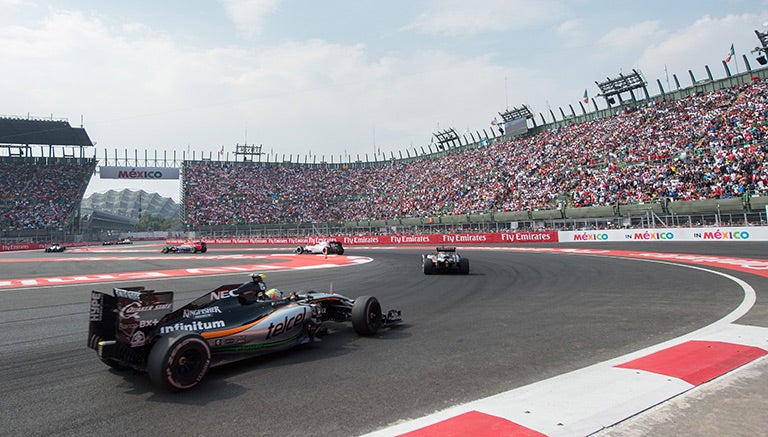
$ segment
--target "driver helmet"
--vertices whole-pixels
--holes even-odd
[[[250,274],[250,276],[255,282],[258,278],[258,280],[263,280],[266,278],[266,274],[262,273],[257,273],[255,272]]]
[[[283,295],[282,294],[278,289],[272,288],[274,289],[271,289],[266,292],[266,296],[267,300],[275,300],[282,299]]]

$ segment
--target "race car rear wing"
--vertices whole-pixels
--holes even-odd
[[[91,294],[89,317],[89,324],[88,347],[98,349],[98,343],[103,340],[115,340],[130,345],[137,329],[155,326],[163,316],[173,311],[173,291],[157,292],[153,290],[148,290],[143,287],[125,287],[121,288],[114,288],[112,295],[93,290]]]

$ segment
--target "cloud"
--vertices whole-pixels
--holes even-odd
[[[654,44],[650,44],[639,53],[635,62],[648,78],[665,78],[665,68],[668,68],[669,75],[676,74],[681,81],[690,82],[687,72],[691,69],[699,79],[705,78],[704,66],[708,65],[715,77],[723,77],[722,62],[729,50],[731,44],[734,44],[737,54],[736,62],[744,68],[741,55],[748,52],[758,42],[752,29],[760,29],[759,23],[766,17],[750,14],[730,15],[720,18],[705,15],[689,25],[672,32],[660,33],[663,37]],[[731,72],[736,74],[735,65],[732,61]],[[682,87],[691,84],[682,82]]]
[[[561,8],[558,1],[552,0],[543,0],[535,2],[520,0],[486,0],[469,2],[461,0],[440,0],[427,3],[428,9],[420,14],[405,29],[427,34],[454,36],[469,35],[533,27],[545,22],[549,22],[558,15]]]
[[[221,0],[221,3],[230,19],[244,36],[253,37],[261,35],[263,25],[268,16],[276,12],[279,8],[280,0]]]
[[[598,41],[599,48],[603,51],[614,52],[624,50],[632,49],[645,46],[650,42],[656,41],[663,36],[665,32],[661,28],[661,22],[656,20],[650,20],[637,23],[626,27],[614,28],[601,37]]]

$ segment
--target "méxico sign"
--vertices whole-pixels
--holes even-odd
[[[180,173],[179,168],[154,167],[108,167],[102,166],[99,171],[101,179],[146,180],[164,179],[168,180],[179,179]]]

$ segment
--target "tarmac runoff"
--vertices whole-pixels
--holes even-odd
[[[747,282],[727,274],[699,267],[674,263],[680,266],[699,270],[724,277],[737,283],[744,292],[743,300],[737,308],[723,318],[705,327],[685,335],[639,351],[490,397],[446,409],[427,416],[401,422],[366,435],[370,437],[395,436],[420,437],[473,436],[588,436],[605,431],[618,424],[662,405],[688,392],[706,385],[750,363],[768,359],[768,328],[741,325],[733,323],[747,313],[756,301],[756,292]]]

